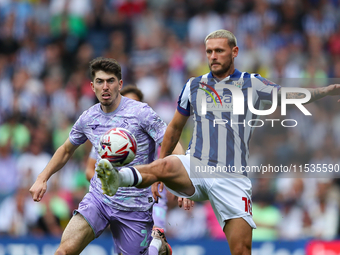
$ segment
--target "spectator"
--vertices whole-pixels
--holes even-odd
[[[278,189],[279,191],[277,201],[278,199],[281,214],[282,218],[280,221],[278,228],[278,232],[279,238],[286,240],[296,240],[300,238],[309,237],[308,230],[310,226],[310,220],[306,210],[302,206],[301,202],[304,185],[303,180],[297,177],[293,178],[284,178],[284,175],[283,178],[278,179]]]
[[[14,194],[19,185],[19,179],[18,168],[17,170],[16,160],[13,154],[12,155],[11,143],[10,145],[11,140],[9,138],[6,142],[6,140],[0,141],[0,170],[1,168],[0,175],[0,205],[4,198],[10,195]]]
[[[317,179],[317,189],[316,200],[309,206],[308,211],[310,215],[312,223],[311,228],[311,232],[313,237],[319,239],[331,240],[335,238],[337,234],[339,223],[339,206],[336,200],[332,199],[329,195],[330,190],[332,186],[332,181],[328,179]]]
[[[209,4],[203,4],[199,5],[199,12],[194,16],[189,19],[188,24],[188,32],[189,40],[191,44],[196,45],[202,44],[206,35],[214,31],[222,28],[223,27],[222,18],[216,13],[212,10],[211,9]]]
[[[36,139],[33,138],[29,146],[28,151],[20,155],[17,162],[17,166],[19,171],[20,183],[21,187],[26,187],[30,185],[37,177],[42,171],[49,161],[51,157],[51,155],[43,151],[42,143]]]
[[[21,152],[22,154],[29,144],[31,137],[28,128],[24,125],[20,123],[21,121],[20,115],[16,113],[16,114],[9,116],[7,120],[4,124],[0,125],[0,134],[1,132],[0,140],[0,144],[5,145],[9,144],[10,146],[10,150],[17,153]]]
[[[256,224],[257,228],[253,230],[253,241],[276,240],[278,237],[278,228],[281,217],[280,211],[274,204],[274,193],[271,187],[271,183],[269,178],[259,178],[254,186],[253,200],[252,209],[253,219]]]
[[[31,200],[27,191],[27,187],[17,189],[16,193],[11,196],[7,197],[0,205],[0,234],[4,234],[9,235],[14,237],[30,235],[32,229],[35,225],[39,217],[40,208],[39,204],[35,203]]]

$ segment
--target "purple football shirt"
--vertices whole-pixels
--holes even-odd
[[[129,165],[138,165],[151,163],[155,158],[158,146],[162,141],[166,128],[166,124],[148,105],[122,96],[121,102],[116,110],[110,113],[105,113],[102,111],[99,103],[90,108],[81,115],[74,125],[69,135],[69,138],[72,144],[77,145],[83,144],[88,138],[98,152],[100,137],[108,130],[115,127],[120,127],[128,129],[136,138],[138,147],[136,157]],[[153,201],[152,195],[150,187],[145,189],[138,189],[134,187],[123,187],[119,188],[116,194],[112,197],[102,194],[101,183],[95,172],[95,176],[91,180],[90,191],[94,193],[97,197],[118,210],[133,211],[145,211],[151,208]],[[96,152],[97,164],[100,159],[99,154]]]

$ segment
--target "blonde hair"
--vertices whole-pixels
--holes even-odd
[[[206,41],[209,39],[224,38],[228,39],[228,45],[232,48],[236,46],[237,46],[237,40],[233,33],[227,30],[220,29],[213,32],[206,36],[205,41],[204,41],[206,45]]]

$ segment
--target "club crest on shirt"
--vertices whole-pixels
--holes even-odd
[[[243,88],[242,87],[244,83],[244,81],[239,80],[237,81],[232,81],[232,84],[235,86],[239,88]]]
[[[124,119],[122,125],[121,123],[120,127],[125,128],[127,129],[129,125],[129,124],[127,119]]]

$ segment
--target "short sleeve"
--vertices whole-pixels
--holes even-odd
[[[254,74],[253,76],[252,74],[252,86],[255,90],[259,98],[263,103],[268,104],[272,103],[272,93],[274,89],[280,90],[281,86],[280,86],[269,80],[262,77],[258,74]]]
[[[73,126],[70,132],[69,137],[70,140],[73,145],[80,145],[86,142],[87,138],[83,130],[84,130],[85,125],[84,127],[83,119],[86,113],[85,111],[78,119],[76,122]]]
[[[178,103],[177,108],[178,112],[185,116],[190,116],[192,113],[190,103],[190,86],[193,79],[192,77],[191,79],[189,79],[183,88],[178,100]]]
[[[139,114],[139,118],[140,120],[141,126],[158,145],[162,142],[165,131],[167,127],[166,123],[162,120],[154,110],[146,104],[145,103]]]

